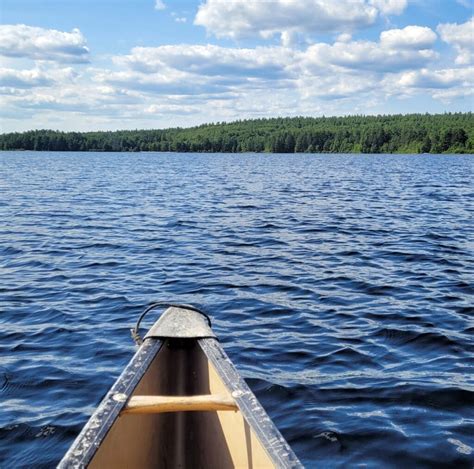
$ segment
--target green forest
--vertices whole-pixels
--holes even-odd
[[[173,128],[158,130],[137,130],[86,132],[65,132],[50,130],[37,130],[18,133],[0,134],[0,150],[71,151],[113,151],[204,152],[261,152],[284,153],[304,152],[313,153],[474,153],[474,119],[472,113],[447,113],[433,115],[425,114],[333,117],[305,117],[241,120],[229,123],[216,123],[187,128]]]

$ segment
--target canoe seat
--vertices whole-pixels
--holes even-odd
[[[132,396],[127,403],[121,414],[153,414],[167,412],[196,411],[235,411],[239,410],[235,401],[230,395],[216,394],[211,394],[207,395],[181,396],[152,396],[148,395],[138,396]]]

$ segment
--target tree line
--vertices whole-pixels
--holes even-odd
[[[190,128],[173,128],[158,130],[136,130],[89,132],[64,132],[52,130],[36,130],[18,133],[5,133],[0,135],[0,150],[71,151],[115,151],[204,152],[262,152],[285,153],[303,152],[316,153],[474,153],[474,122],[473,113],[461,113],[392,115],[331,117],[305,117],[241,120],[229,123],[206,124]]]

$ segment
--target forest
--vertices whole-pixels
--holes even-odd
[[[302,117],[241,120],[228,123],[221,122],[188,128],[174,128],[154,130],[129,130],[86,132],[65,132],[53,130],[35,130],[18,133],[5,133],[0,135],[0,150],[69,151],[109,151],[113,152],[130,151],[185,152],[254,152],[287,153],[301,152],[316,153],[474,153],[474,113],[461,113],[330,117]]]

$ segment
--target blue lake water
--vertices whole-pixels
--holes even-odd
[[[0,152],[0,467],[54,467],[135,351],[128,331],[144,307],[154,299],[196,304],[209,312],[226,351],[306,467],[472,467],[474,463],[474,343],[473,272],[474,156],[463,155],[284,155],[65,153]]]

